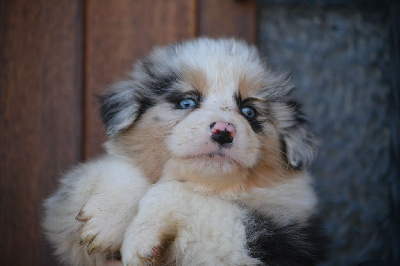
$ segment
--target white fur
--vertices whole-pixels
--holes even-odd
[[[305,222],[311,215],[315,214],[317,199],[311,185],[311,179],[309,175],[303,173],[298,176],[282,184],[266,188],[256,188],[249,192],[251,193],[246,193],[236,199],[235,201],[251,209],[257,210],[271,218],[277,223],[281,225],[287,225],[294,221],[299,222]]]
[[[246,120],[239,114],[235,111],[231,111],[233,103],[231,103],[225,108],[220,108],[222,103],[226,98],[210,97],[203,104],[202,108],[195,110],[188,115],[174,127],[172,132],[166,139],[166,145],[171,154],[179,158],[178,164],[185,169],[168,174],[180,180],[188,178],[192,180],[195,178],[199,179],[224,178],[221,172],[229,173],[229,183],[234,179],[242,180],[240,169],[252,167],[257,161],[259,154],[259,150],[260,144],[255,134],[251,129]],[[236,134],[231,147],[221,149],[218,144],[210,139],[210,124],[216,121],[228,121],[234,125],[236,130]],[[226,158],[214,158],[210,160],[209,155],[217,157],[219,152]],[[185,173],[191,172],[195,174],[185,176],[179,175],[182,171]],[[184,164],[180,163],[182,159],[186,160]],[[235,178],[235,174],[240,175]],[[217,173],[222,176],[216,176]]]
[[[138,202],[150,185],[137,168],[127,164],[124,158],[107,155],[100,159],[84,164],[69,172],[61,181],[61,185],[58,191],[45,201],[44,206],[46,212],[43,224],[48,238],[56,247],[55,254],[60,256],[61,261],[69,265],[102,265],[107,257],[103,252],[107,250],[115,251],[120,248],[126,228],[137,211]],[[89,257],[87,252],[88,246],[78,244],[82,240],[96,236],[90,247],[100,247],[99,251]],[[88,219],[87,222],[81,222],[75,219],[81,211],[82,218]]]
[[[250,257],[246,254],[246,242],[244,226],[240,219],[247,213],[237,205],[220,198],[193,192],[185,187],[185,183],[173,181],[163,182],[161,181],[152,187],[141,201],[139,207],[139,212],[132,223],[128,228],[121,251],[123,255],[123,263],[128,266],[141,265],[152,260],[147,260],[153,247],[160,245],[160,231],[177,235],[170,248],[175,260],[174,265],[259,265],[260,261]]]

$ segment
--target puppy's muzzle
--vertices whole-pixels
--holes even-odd
[[[211,139],[219,143],[220,145],[232,143],[234,136],[236,131],[234,126],[230,123],[224,122],[213,122],[210,126],[211,135]]]

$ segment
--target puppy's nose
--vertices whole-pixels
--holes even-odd
[[[235,128],[232,124],[225,122],[213,122],[210,126],[210,130],[212,134],[211,137],[214,141],[218,142],[221,145],[229,143],[231,143],[235,134]]]

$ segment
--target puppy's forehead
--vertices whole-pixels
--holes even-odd
[[[193,88],[210,97],[223,97],[235,95],[239,93],[243,96],[246,97],[257,92],[263,85],[265,73],[264,67],[255,48],[240,42],[226,40],[222,41],[214,41],[210,43],[208,41],[191,43],[185,45],[177,46],[175,51],[179,64],[179,69],[183,76],[183,79],[189,83]]]

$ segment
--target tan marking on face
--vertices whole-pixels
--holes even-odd
[[[206,75],[202,70],[198,69],[188,69],[184,71],[183,76],[184,81],[188,82],[191,87],[195,90],[199,92],[203,95],[205,95],[209,87]]]
[[[260,74],[251,76],[249,75],[242,75],[239,77],[238,86],[239,92],[243,100],[249,97],[250,97],[258,92],[264,85],[264,81],[261,72]]]
[[[274,137],[259,136],[260,143],[262,144],[259,160],[257,164],[254,167],[247,169],[247,177],[242,183],[237,186],[243,191],[249,190],[256,187],[262,188],[266,188],[278,185],[287,182],[287,179],[295,176],[296,171],[290,168],[285,159],[285,154],[281,151],[279,139]],[[238,190],[233,187],[228,189],[238,192]]]
[[[276,185],[282,183],[286,182],[288,178],[290,178],[295,175],[295,171],[289,166],[286,160],[286,156],[281,150],[280,143],[278,138],[268,138],[264,136],[260,136],[260,142],[263,143],[261,149],[259,162],[250,170],[249,176],[249,180],[254,186],[261,187],[268,187]]]
[[[238,165],[232,169],[232,173],[218,174],[218,169],[215,169],[215,173],[220,176],[213,178],[202,177],[202,174],[193,169],[190,179],[190,183],[195,184],[196,190],[218,194],[229,195],[237,195],[257,187],[262,188],[266,188],[278,185],[287,182],[288,179],[293,177],[298,173],[288,166],[285,160],[285,155],[281,152],[279,138],[276,136],[258,136],[262,145],[259,160],[254,166],[250,168],[242,167]],[[167,173],[171,173],[173,177],[183,176],[186,181],[188,172],[186,167],[181,168],[181,166],[189,165],[192,163],[184,158],[177,160],[169,162]]]
[[[169,152],[166,149],[164,142],[166,137],[177,122],[173,119],[173,115],[169,114],[168,109],[164,106],[157,106],[144,113],[140,120],[134,125],[125,131],[115,140],[115,144],[123,154],[129,158],[132,158],[133,164],[141,169],[150,182],[155,183],[160,179],[165,164],[170,156]],[[166,119],[167,115],[170,119]]]
[[[122,133],[115,140],[115,144],[121,152],[128,158],[132,158],[133,166],[139,167],[150,181],[154,183],[158,181],[164,172],[165,165],[171,158],[171,154],[167,149],[165,143],[166,137],[172,134],[172,130],[182,118],[182,115],[177,116],[175,112],[166,105],[158,105],[153,108],[149,109],[136,124]],[[271,132],[267,136],[261,134],[257,136],[261,144],[258,162],[252,168],[248,168],[238,165],[232,169],[234,172],[225,174],[225,176],[214,179],[206,178],[194,178],[192,181],[216,193],[231,193],[236,194],[245,191],[254,187],[269,187],[284,182],[296,173],[288,166],[284,155],[281,150],[278,134]],[[188,165],[185,158],[174,158],[179,162],[172,168],[177,169],[179,164]],[[185,167],[183,175],[191,174],[197,176],[196,172],[188,173]],[[215,169],[217,176],[219,169]]]

